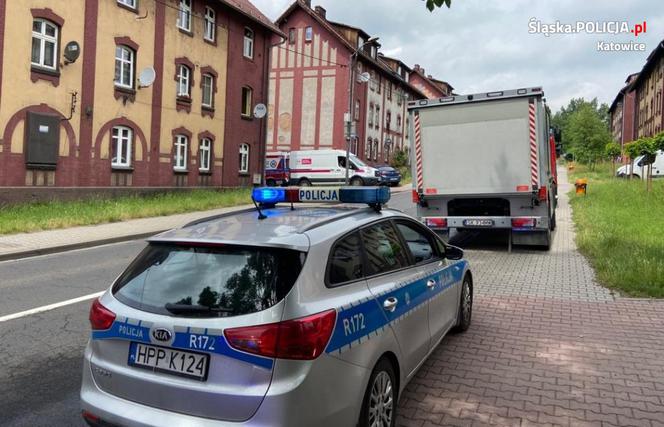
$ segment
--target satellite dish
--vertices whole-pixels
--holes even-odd
[[[139,76],[139,87],[148,87],[152,85],[155,81],[156,77],[156,71],[151,67],[147,67],[143,69]]]
[[[366,83],[370,81],[371,77],[369,73],[367,72],[362,72],[358,77],[359,81],[363,83]]]
[[[80,55],[80,45],[75,41],[70,41],[65,47],[63,55],[67,63],[73,63],[77,60]]]
[[[267,112],[267,108],[264,104],[260,103],[255,106],[254,111],[254,117],[260,119],[266,116]]]

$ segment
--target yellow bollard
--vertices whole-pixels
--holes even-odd
[[[575,182],[576,194],[579,195],[586,195],[587,189],[588,180],[584,178],[582,179],[577,179]]]
[[[570,163],[568,166],[568,171],[572,171],[576,168],[575,167],[574,163]]]

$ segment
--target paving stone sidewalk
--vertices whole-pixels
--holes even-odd
[[[664,426],[664,301],[642,300],[623,298],[598,285],[588,261],[576,250],[574,231],[567,193],[570,189],[565,171],[561,169],[558,217],[558,227],[551,252],[517,249],[511,254],[504,250],[468,250],[467,254],[475,273],[475,293],[473,324],[467,333],[446,337],[409,384],[400,401],[399,426],[553,425],[568,426]]]

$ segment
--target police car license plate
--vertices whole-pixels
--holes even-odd
[[[143,344],[142,343],[132,342],[130,346],[128,364],[133,366],[174,375],[192,378],[204,381],[207,379],[209,363],[209,355]]]
[[[463,225],[469,227],[490,227],[494,225],[494,221],[490,219],[468,219],[463,221]]]

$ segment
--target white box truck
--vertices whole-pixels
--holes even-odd
[[[417,214],[421,221],[445,237],[452,230],[475,229],[509,229],[510,244],[535,245],[549,247],[551,242],[551,232],[555,227],[555,213],[557,202],[557,180],[555,168],[555,145],[550,133],[542,88],[525,88],[469,95],[457,95],[444,98],[409,102],[412,142],[413,200],[417,205]]]

